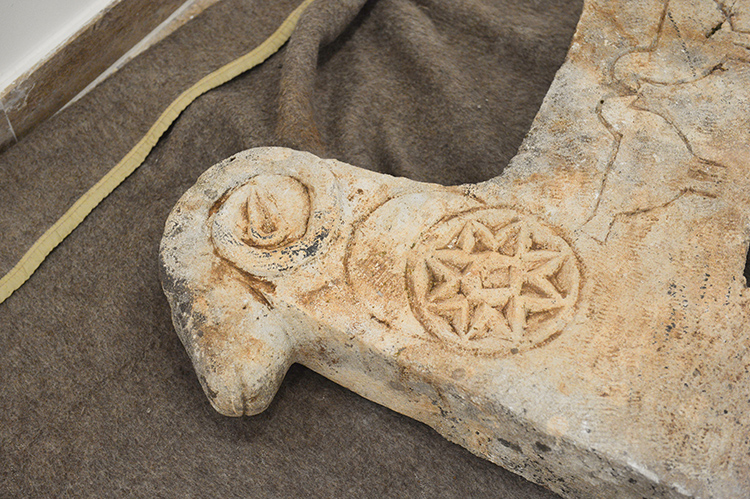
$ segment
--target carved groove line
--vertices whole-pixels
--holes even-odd
[[[645,83],[661,86],[671,86],[694,82],[724,69],[723,64],[727,59],[736,59],[727,56],[718,63],[703,71],[698,71],[691,53],[684,41],[678,24],[670,11],[671,0],[665,0],[658,24],[656,35],[647,46],[636,47],[625,51],[616,57],[608,68],[609,85],[619,97],[640,94],[640,84]],[[627,83],[618,79],[615,73],[616,64],[629,54],[655,52],[661,44],[666,20],[671,23],[680,39],[682,49],[692,72],[692,78],[674,81],[668,83],[653,81],[646,75],[638,75],[636,88],[630,88]],[[725,178],[726,166],[698,155],[686,135],[675,123],[662,113],[633,104],[632,108],[642,112],[650,113],[660,117],[672,128],[684,144],[687,150],[695,159],[699,166],[691,166],[690,171],[697,179],[703,178],[706,183],[721,183]],[[595,111],[599,120],[613,137],[612,151],[603,172],[601,183],[593,208],[583,225],[590,222],[599,214],[602,201],[605,195],[610,175],[622,145],[623,135],[603,115],[602,108],[606,101],[613,97],[604,97],[598,104]],[[684,187],[676,197],[658,205],[613,213],[605,237],[601,239],[593,237],[598,243],[603,244],[608,240],[614,221],[623,216],[628,216],[638,213],[642,213],[669,205],[686,194],[694,194],[711,198],[717,197],[709,188]],[[732,15],[723,3],[714,0],[733,32],[744,33],[735,27]],[[714,33],[707,35],[708,42]]]

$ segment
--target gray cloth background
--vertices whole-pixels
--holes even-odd
[[[101,204],[49,257],[34,276],[0,307],[0,497],[479,497],[548,498],[556,496],[444,440],[430,428],[368,401],[299,366],[292,367],[270,409],[257,417],[227,418],[214,412],[196,380],[190,363],[172,327],[169,308],[158,281],[157,255],[164,222],[176,200],[211,165],[243,149],[268,145],[291,146],[381,172],[444,184],[476,182],[499,175],[519,146],[568,47],[580,14],[581,0],[371,0],[367,2],[319,0],[301,22],[289,45],[261,66],[196,100],[169,130],[142,167]],[[210,8],[0,155],[0,274],[8,271],[33,241],[139,140],[167,104],[201,77],[260,44],[298,4],[298,0],[266,1],[226,0]]]

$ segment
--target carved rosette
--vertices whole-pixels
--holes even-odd
[[[417,244],[407,267],[407,280],[412,310],[430,333],[447,344],[488,354],[507,354],[530,349],[554,338],[571,318],[578,298],[580,274],[577,260],[569,244],[549,227],[533,217],[520,214],[514,210],[494,208],[464,212],[440,222],[427,231]]]

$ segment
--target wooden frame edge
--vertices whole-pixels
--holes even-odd
[[[101,12],[46,59],[16,80],[0,96],[0,152],[12,145],[37,125],[53,115],[129,50],[158,26],[183,4],[186,0],[119,0]]]

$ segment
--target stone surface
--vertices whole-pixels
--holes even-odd
[[[257,414],[269,404],[288,367],[297,361],[372,400],[417,419],[479,455],[568,497],[750,497],[750,292],[743,277],[750,228],[750,1],[588,1],[570,51],[518,155],[501,177],[482,184],[446,187],[385,176],[289,149],[265,148],[243,152],[209,169],[179,202],[167,222],[161,252],[164,288],[172,306],[174,323],[213,407],[227,415]]]

